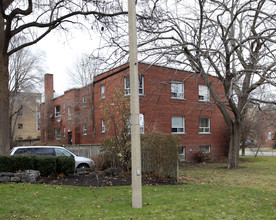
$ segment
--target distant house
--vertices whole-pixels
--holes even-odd
[[[13,138],[13,142],[17,142],[17,145],[23,145],[25,141],[27,145],[31,143],[40,139],[40,113],[41,93],[33,93],[21,92],[10,98],[10,102],[11,120],[11,134]]]
[[[180,136],[181,144],[180,154],[182,158],[191,159],[196,152],[203,150],[210,153],[214,156],[219,156],[226,155],[227,147],[227,128],[223,118],[218,108],[212,102],[209,90],[199,75],[191,72],[187,72],[170,68],[139,63],[139,86],[140,104],[141,132],[145,134],[157,132],[172,134]],[[106,117],[101,106],[107,103],[111,105],[110,100],[116,89],[119,88],[123,89],[126,97],[130,95],[129,82],[129,66],[126,64],[94,77],[93,83],[80,89],[72,89],[65,92],[61,97],[53,98],[53,75],[49,74],[45,74],[45,102],[41,104],[41,141],[46,143],[52,141],[62,144],[100,144],[103,139],[113,135],[112,130],[107,130]],[[211,82],[222,97],[224,97],[224,90],[218,79],[210,76]]]

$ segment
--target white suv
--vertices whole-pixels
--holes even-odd
[[[89,168],[93,171],[95,169],[95,165],[94,161],[88,158],[76,156],[76,155],[66,149],[62,147],[56,146],[25,146],[21,147],[14,147],[11,151],[10,155],[26,154],[30,154],[39,156],[43,155],[58,156],[70,156],[74,158],[75,160],[75,168],[78,169],[84,169]]]

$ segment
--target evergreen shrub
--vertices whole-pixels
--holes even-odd
[[[0,172],[13,172],[13,164],[11,158],[11,156],[4,156],[0,155]]]
[[[63,156],[58,156],[56,159],[56,163],[57,173],[62,173],[66,175],[73,174],[75,170],[75,161],[73,157]]]
[[[57,169],[56,162],[57,161],[56,157],[52,156],[36,156],[35,159],[34,168],[35,170],[39,170],[41,174],[41,176],[47,176],[52,174],[56,174]]]
[[[15,156],[11,156],[11,160],[13,164],[13,170],[15,171],[17,171],[22,170],[20,171],[31,169],[31,170],[34,169],[34,160],[35,156],[33,155],[13,155]]]

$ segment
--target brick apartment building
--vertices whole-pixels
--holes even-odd
[[[192,73],[170,68],[139,63],[139,84],[140,104],[141,132],[147,134],[157,132],[173,134],[178,135],[181,139],[181,147],[180,152],[182,158],[191,159],[194,153],[203,150],[210,152],[214,156],[219,156],[226,155],[227,147],[227,128],[223,118],[219,110],[211,101],[210,92],[199,75]],[[114,94],[117,88],[123,89],[125,93],[126,98],[129,94],[129,65],[125,64],[114,69],[96,76],[91,84],[82,88],[68,90],[61,97],[53,98],[53,75],[49,74],[45,74],[45,102],[41,104],[41,141],[47,143],[55,141],[60,144],[100,144],[103,139],[112,135],[112,131],[107,129],[106,116],[101,105],[112,105],[111,98]],[[224,95],[223,88],[216,77],[210,77],[211,81],[215,88],[222,96]]]

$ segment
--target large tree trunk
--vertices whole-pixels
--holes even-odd
[[[9,135],[10,128],[9,115],[9,95],[8,84],[9,80],[8,63],[8,58],[1,50],[0,57],[0,116],[1,114],[0,121],[0,154],[3,155],[8,155],[10,150]]]
[[[7,44],[8,46],[7,40],[5,37],[5,31],[4,33],[5,27],[4,19],[0,14],[0,117],[0,155],[8,155],[10,150],[9,137],[10,128],[9,124],[9,91],[8,87],[9,81],[8,60],[7,49]]]
[[[238,169],[239,167],[239,155],[241,136],[241,125],[240,121],[234,123],[230,132],[230,142],[228,158],[228,169]]]

